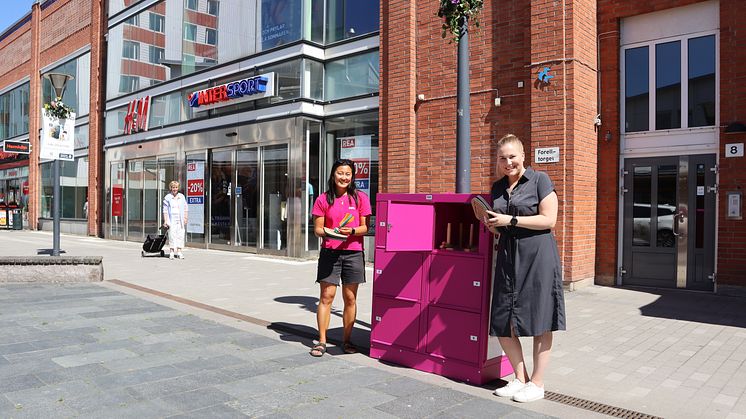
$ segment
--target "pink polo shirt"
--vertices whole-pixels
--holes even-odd
[[[313,216],[324,217],[324,226],[332,229],[339,226],[339,224],[348,212],[354,217],[346,226],[352,228],[361,226],[361,217],[369,217],[372,213],[369,197],[361,191],[357,191],[358,201],[357,205],[354,199],[346,194],[334,200],[334,204],[330,206],[327,202],[326,197],[326,193],[320,195],[315,201],[312,213]],[[363,236],[355,236],[349,236],[346,241],[332,240],[323,240],[323,248],[339,250],[352,250],[363,251]]]

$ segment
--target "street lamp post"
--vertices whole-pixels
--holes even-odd
[[[52,256],[60,256],[60,168],[60,163],[59,156],[53,160],[53,204],[52,208],[53,216],[53,241]],[[72,75],[57,73],[51,73],[46,75],[53,87],[55,94],[55,98],[62,98],[66,85],[69,80],[73,79]]]

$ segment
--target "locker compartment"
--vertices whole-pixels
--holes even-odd
[[[426,352],[447,359],[457,359],[476,364],[479,360],[479,352],[482,340],[487,338],[486,333],[480,333],[480,316],[477,314],[431,306],[428,308],[427,327]]]
[[[373,280],[373,291],[375,295],[382,295],[417,301],[420,299],[424,266],[423,267],[424,257],[422,253],[412,252],[387,252],[381,249],[377,249],[375,253],[375,264]]]
[[[484,275],[484,260],[477,258],[469,258],[439,254],[432,256],[429,274],[429,297],[431,303],[459,307],[476,312],[480,311],[484,294],[490,290]]]
[[[417,347],[419,335],[419,320],[421,307],[419,303],[382,297],[373,296],[373,305],[371,327],[371,340],[377,342],[389,345],[396,345],[407,348],[416,349]]]

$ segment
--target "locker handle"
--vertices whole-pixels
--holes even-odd
[[[475,287],[479,287],[481,286],[481,282],[479,281],[473,281],[473,286]]]

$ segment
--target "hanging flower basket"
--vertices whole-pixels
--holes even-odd
[[[462,25],[462,19],[466,19],[472,21],[476,27],[479,27],[478,15],[483,7],[484,0],[439,0],[440,4],[438,11],[437,16],[443,18],[442,31],[442,37],[446,38],[449,32],[453,35],[453,41],[458,43],[461,35]]]
[[[74,110],[68,106],[61,101],[59,97],[50,103],[44,104],[44,109],[45,115],[59,119],[67,119]]]

